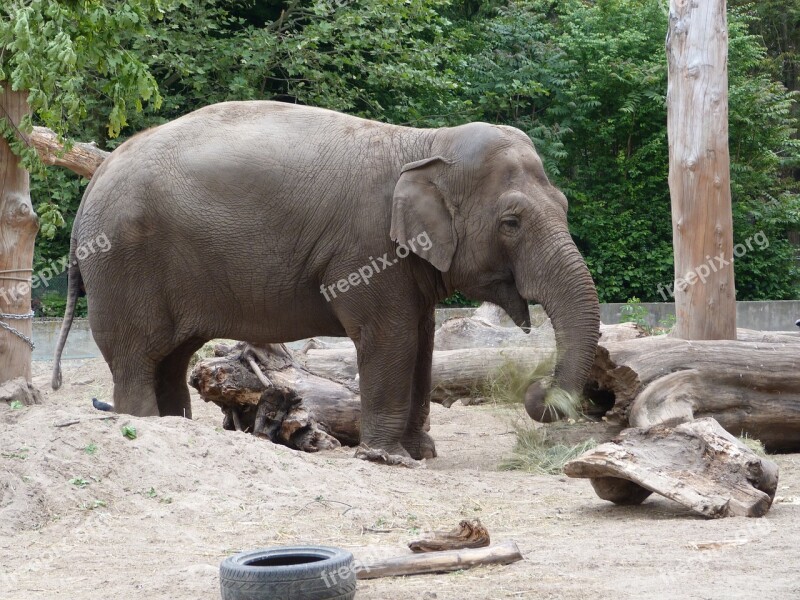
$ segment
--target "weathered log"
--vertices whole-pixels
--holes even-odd
[[[471,521],[463,519],[457,527],[450,531],[434,531],[423,539],[412,541],[408,545],[411,550],[416,553],[435,552],[468,548],[478,548],[490,546],[490,536],[488,531],[478,518]]]
[[[190,377],[190,384],[197,389],[204,400],[218,404],[227,415],[225,427],[234,429],[233,414],[239,419],[243,430],[261,432],[268,423],[271,431],[276,429],[275,420],[288,421],[285,429],[277,428],[290,438],[277,440],[293,447],[296,441],[310,446],[304,449],[322,449],[330,446],[330,441],[316,431],[327,432],[342,444],[353,446],[359,444],[361,407],[358,393],[346,385],[311,374],[293,360],[292,354],[286,349],[267,351],[239,343],[232,349],[222,347],[221,352],[231,351],[223,356],[201,360],[195,365]],[[291,411],[281,407],[280,394],[292,391],[293,397],[302,398],[302,405]],[[249,358],[255,358],[258,366],[266,371],[271,387],[265,386],[250,366]],[[310,428],[304,431],[305,437],[291,438],[300,427],[299,422]],[[256,429],[256,418],[261,420]]]
[[[37,151],[44,164],[64,167],[86,178],[91,178],[95,171],[110,153],[100,149],[93,143],[74,143],[67,151],[59,140],[57,134],[50,129],[43,127],[33,127],[33,131],[28,137],[31,144]]]
[[[522,556],[515,542],[505,542],[484,548],[458,550],[409,555],[387,559],[361,565],[356,574],[357,579],[371,579],[385,577],[438,573],[469,569],[476,566],[496,564],[503,565],[522,560]]]
[[[800,449],[800,349],[795,342],[685,341],[663,335],[600,345],[590,377],[589,388],[592,394],[611,394],[614,399],[614,406],[607,414],[607,418],[629,426],[644,427],[659,423],[713,415],[731,434],[759,438],[770,451],[791,451]]]
[[[504,365],[513,364],[524,370],[533,370],[540,364],[551,360],[554,348],[480,348],[456,350],[433,351],[431,400],[448,406],[461,397],[471,395],[479,385],[483,384]],[[358,372],[355,349],[310,349],[303,355],[298,355],[297,359],[308,371],[320,377],[338,381],[354,381]]]
[[[565,465],[564,472],[571,477],[590,478],[599,497],[620,504],[638,504],[654,492],[676,501],[705,516],[714,518],[734,516],[760,517],[767,513],[773,501],[778,482],[778,466],[770,460],[757,455],[721,427],[714,419],[706,418],[672,427],[660,425],[647,429],[626,429],[615,441],[598,446]]]
[[[534,347],[542,349],[549,349],[554,352],[556,347],[554,331],[549,319],[544,319],[540,325],[532,328],[528,334],[515,325],[503,327],[499,312],[503,310],[485,302],[471,317],[459,317],[448,319],[436,330],[434,350],[441,350],[513,347]],[[646,335],[643,329],[634,323],[623,323],[609,325],[601,324],[600,329],[601,333],[600,342],[607,342],[638,338]]]

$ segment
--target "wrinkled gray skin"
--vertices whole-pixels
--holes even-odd
[[[527,301],[539,301],[553,321],[559,353],[554,383],[569,391],[581,391],[592,363],[599,334],[599,304],[591,276],[567,229],[567,200],[548,180],[530,139],[516,128],[479,123],[440,129],[416,129],[383,124],[321,109],[269,102],[233,102],[210,106],[135,136],[113,152],[96,173],[81,203],[72,232],[71,257],[75,261],[77,248],[105,234],[110,242],[109,252],[89,254],[69,270],[69,302],[56,354],[53,387],[61,385],[60,358],[81,284],[86,288],[92,333],[113,374],[115,411],[137,415],[192,415],[186,378],[189,356],[211,338],[241,339],[257,344],[292,341],[312,336],[350,336],[357,349],[362,401],[362,441],[372,447],[416,458],[436,456],[433,440],[422,430],[429,412],[435,304],[458,288],[471,298],[498,303],[523,329],[529,325]],[[363,282],[326,300],[319,287],[337,283],[385,254],[394,261],[399,242],[426,237],[431,241]]]

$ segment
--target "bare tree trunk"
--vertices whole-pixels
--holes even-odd
[[[31,296],[31,279],[35,237],[38,230],[38,220],[32,206],[29,191],[29,174],[20,166],[18,157],[14,154],[5,139],[0,139],[0,383],[19,377],[30,382],[32,346],[30,339],[32,329]],[[29,111],[26,92],[15,92],[3,84],[0,95],[0,119],[6,119],[14,128]]]
[[[674,337],[691,340],[736,339],[736,314],[733,260],[734,256],[732,224],[728,139],[726,0],[705,0],[701,2],[670,0],[669,28],[666,45],[668,64],[668,94],[669,184],[672,202],[673,242],[675,257],[675,286],[676,322]]]

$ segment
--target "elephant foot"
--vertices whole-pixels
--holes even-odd
[[[406,450],[399,445],[390,445],[388,450],[381,448],[374,448],[369,446],[363,443],[358,447],[354,456],[360,459],[384,464],[392,466],[397,465],[409,468],[417,468],[424,467],[424,463],[418,461],[411,458]]]
[[[412,435],[404,436],[402,441],[402,445],[408,452],[412,458],[418,460],[435,458],[437,455],[434,439],[427,433],[422,431]]]

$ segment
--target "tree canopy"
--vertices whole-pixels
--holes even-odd
[[[600,301],[663,300],[658,287],[673,280],[665,100],[667,69],[664,46],[668,17],[664,0],[460,0],[301,0],[257,2],[236,0],[12,0],[0,7],[0,78],[18,89],[28,89],[35,120],[77,140],[94,140],[109,150],[137,131],[214,102],[237,99],[276,99],[322,106],[378,120],[422,127],[448,126],[478,120],[517,126],[532,137],[551,177],[569,197],[571,229],[597,283]],[[738,299],[783,299],[797,297],[799,272],[789,234],[800,229],[800,200],[796,178],[800,149],[796,137],[796,44],[800,16],[793,2],[777,0],[764,3],[729,2],[729,62],[730,140],[735,244],[762,232],[770,244],[743,255],[735,262]],[[69,228],[85,183],[66,171],[34,169],[32,195],[43,224],[36,255],[37,267],[63,255],[68,248]]]

